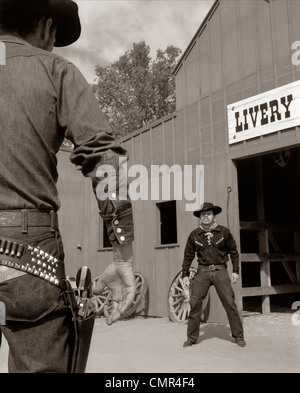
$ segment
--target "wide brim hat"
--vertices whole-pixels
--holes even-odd
[[[78,5],[72,0],[0,0],[0,12],[21,13],[21,14],[28,13],[35,13],[40,16],[52,17],[57,27],[55,47],[60,47],[67,46],[77,41],[81,33],[81,25],[78,10]]]
[[[216,206],[209,202],[204,202],[200,207],[199,209],[193,212],[194,216],[199,217],[202,211],[212,210],[214,215],[216,215],[222,212],[222,208],[218,206]]]
[[[81,32],[81,25],[78,10],[78,5],[74,1],[70,0],[50,0],[49,9],[50,7],[50,15],[56,23],[57,25],[56,40],[54,44],[55,47],[61,47],[70,45],[76,41],[77,41],[80,36]]]

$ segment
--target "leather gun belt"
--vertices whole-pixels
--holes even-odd
[[[33,275],[61,288],[64,288],[63,280],[65,277],[64,263],[38,247],[36,247],[18,242],[14,240],[6,238],[2,238],[0,241],[0,265],[12,268]]]

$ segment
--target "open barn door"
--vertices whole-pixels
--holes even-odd
[[[293,301],[299,300],[300,284],[300,147],[245,159],[237,161],[239,202],[242,278],[242,286],[243,308],[252,307],[259,309],[264,315],[279,306],[291,308]]]

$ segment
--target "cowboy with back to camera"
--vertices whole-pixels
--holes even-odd
[[[220,225],[216,222],[215,216],[222,211],[221,207],[212,205],[214,204],[205,201],[199,210],[194,211],[194,216],[199,217],[199,227],[192,231],[188,237],[185,248],[182,269],[183,282],[185,286],[190,286],[189,275],[189,269],[196,255],[197,255],[198,267],[197,272],[191,283],[190,294],[190,311],[188,319],[187,334],[187,341],[184,342],[183,347],[188,347],[196,344],[199,336],[200,326],[200,322],[202,311],[202,303],[208,293],[210,286],[213,284],[227,314],[232,335],[238,346],[245,347],[243,327],[234,298],[234,293],[231,284],[236,283],[239,277],[239,256],[235,241],[228,228]],[[230,280],[226,264],[230,256],[233,267],[233,272]]]
[[[74,372],[70,365],[74,350],[74,339],[71,310],[65,299],[66,292],[63,285],[65,281],[64,254],[57,216],[60,204],[56,183],[58,176],[56,155],[65,137],[71,141],[74,147],[70,155],[70,161],[81,169],[83,175],[90,178],[101,215],[106,224],[110,241],[113,247],[113,259],[94,285],[93,294],[99,294],[107,285],[112,291],[113,302],[111,314],[106,318],[109,325],[120,319],[133,300],[136,292],[132,245],[134,234],[131,199],[119,200],[119,181],[113,195],[98,199],[97,186],[104,179],[98,176],[101,166],[112,166],[118,174],[119,157],[127,157],[127,153],[112,135],[111,129],[99,107],[89,85],[80,72],[73,64],[52,52],[54,46],[61,47],[70,45],[80,38],[81,27],[77,4],[71,0],[0,0],[0,40],[5,46],[5,65],[0,66],[0,260],[0,301],[6,305],[6,325],[0,328],[8,343],[9,349],[8,372],[55,372],[59,373]],[[23,260],[29,251],[37,252],[42,261],[35,257],[27,263]]]

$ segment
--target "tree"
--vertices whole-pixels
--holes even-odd
[[[173,46],[168,46],[164,51],[159,49],[156,54],[156,58],[153,61],[150,56],[150,48],[144,41],[133,44],[133,48],[121,56],[117,61],[106,67],[96,66],[97,84],[93,86],[93,90],[101,108],[106,115],[116,137],[120,137],[138,129],[149,123],[175,111],[175,81],[172,72],[178,58],[181,53],[180,49]]]

